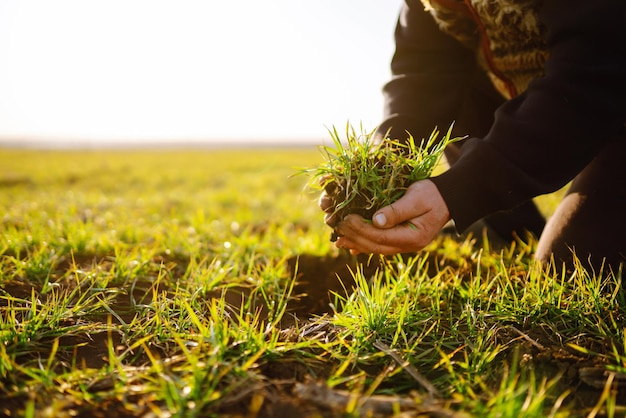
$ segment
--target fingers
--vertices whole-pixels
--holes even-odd
[[[427,180],[414,183],[410,186],[402,197],[396,202],[381,209],[374,215],[372,219],[375,225],[380,228],[391,228],[408,220],[419,217],[432,210],[436,204],[433,198],[440,195],[432,181]]]
[[[449,211],[445,202],[434,184],[428,180],[415,183],[408,188],[404,196],[393,204],[383,208],[374,214],[372,222],[368,222],[358,215],[349,215],[339,222],[336,227],[339,237],[335,244],[339,247],[349,249],[353,253],[393,254],[420,251],[432,241],[450,218]]]
[[[333,198],[337,191],[338,187],[337,183],[333,181],[331,176],[327,175],[320,179],[320,186],[324,189],[322,192],[318,201],[318,205],[325,214],[324,220],[327,225],[334,228],[338,221],[337,217],[335,216],[336,204],[335,198]]]
[[[332,197],[325,192],[322,192],[318,201],[318,204],[321,209],[326,213],[332,212],[334,208],[333,207],[333,201]]]
[[[338,221],[337,217],[335,214],[335,203],[333,198],[325,192],[322,193],[318,201],[319,206],[325,214],[324,218],[324,222],[331,227],[335,227]]]
[[[338,218],[335,213],[329,213],[325,214],[324,219],[325,224],[332,228],[336,227],[338,223]]]
[[[358,215],[348,215],[338,224],[339,236],[336,243],[337,247],[349,249],[354,254],[360,253],[379,254],[389,255],[406,252],[416,252],[422,250],[434,237],[438,231],[430,232],[411,223],[404,223],[388,229],[381,229],[376,227]]]

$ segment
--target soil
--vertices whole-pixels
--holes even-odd
[[[360,256],[354,257],[345,251],[336,256],[318,256],[305,254],[290,258],[288,262],[291,276],[296,275],[296,282],[293,292],[295,299],[288,310],[302,318],[315,315],[321,315],[332,312],[330,304],[333,292],[347,297],[355,286],[354,273],[361,267],[365,276],[372,276],[381,265],[380,259],[376,257]]]

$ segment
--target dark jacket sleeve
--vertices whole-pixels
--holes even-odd
[[[477,219],[496,211],[512,208],[535,196],[553,191],[563,186],[585,167],[611,137],[622,131],[626,115],[626,3],[620,0],[546,0],[539,16],[547,29],[547,40],[550,56],[546,64],[544,77],[531,83],[525,93],[507,102],[498,109],[492,129],[484,139],[473,138],[465,144],[461,159],[445,173],[433,179],[445,200],[458,229],[464,229]]]
[[[449,127],[460,107],[471,75],[477,68],[476,60],[473,52],[451,37],[441,32],[432,17],[419,0],[406,0],[402,7],[395,32],[395,51],[391,64],[392,79],[383,87],[384,103],[384,118],[377,131],[383,134],[389,132],[389,138],[404,140],[409,132],[418,140],[429,136],[435,127],[445,132]]]
[[[472,138],[464,145],[461,159],[446,172],[432,179],[444,198],[458,229],[463,230],[476,220],[496,211],[510,209],[535,196],[557,190],[569,181],[589,163],[608,140],[623,131],[626,118],[626,2],[619,0],[545,0],[539,16],[547,31],[547,40],[550,57],[545,65],[545,76],[532,82],[523,94],[506,102],[497,110],[492,128],[484,138]],[[435,89],[447,90],[436,76],[432,82]],[[458,83],[453,83],[451,88],[457,88]],[[433,115],[426,116],[437,120]]]

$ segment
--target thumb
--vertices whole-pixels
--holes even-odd
[[[376,227],[387,229],[403,223],[415,216],[412,212],[415,210],[414,206],[406,194],[402,198],[392,204],[389,205],[382,208],[373,215],[372,220]]]

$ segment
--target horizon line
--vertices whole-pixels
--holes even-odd
[[[231,138],[217,139],[213,138],[159,139],[94,139],[27,137],[17,137],[7,138],[0,137],[0,148],[21,149],[66,150],[129,149],[174,149],[178,148],[185,149],[239,148],[261,147],[274,148],[284,147],[293,148],[301,148],[322,145],[324,141],[322,138],[302,137],[298,139],[280,138]]]

